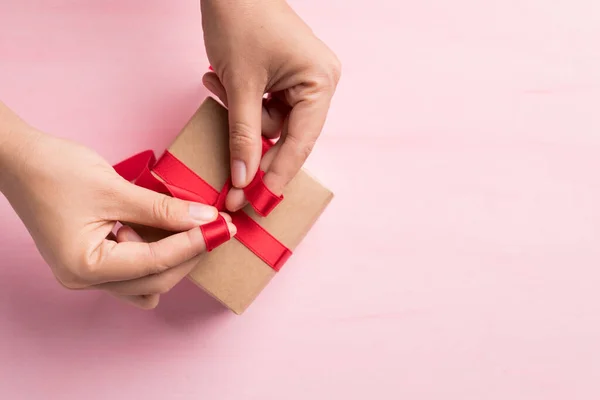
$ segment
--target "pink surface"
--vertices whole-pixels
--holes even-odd
[[[600,19],[600,7],[595,0],[422,1],[294,0],[292,4],[344,61],[344,76],[323,137],[307,166],[336,191],[337,198],[290,262],[242,318],[227,313],[188,282],[181,283],[153,313],[125,307],[100,292],[76,293],[61,290],[38,256],[25,230],[4,201],[0,200],[0,254],[0,398],[121,399],[545,399],[598,399],[600,395],[600,245],[600,132]],[[202,45],[197,0],[0,1],[0,97],[32,123],[48,131],[84,142],[113,162],[146,147],[163,150],[206,94],[200,83],[207,64]]]

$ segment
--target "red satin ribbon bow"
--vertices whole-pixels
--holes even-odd
[[[152,150],[147,150],[131,157],[121,162],[113,167],[119,175],[139,186],[161,193],[185,200],[213,205],[220,211],[225,211],[225,199],[232,186],[229,178],[223,188],[219,191],[211,186],[168,151],[163,154],[157,162]],[[290,256],[292,252],[245,213],[241,210],[230,214],[238,230],[235,238],[276,271],[280,270]],[[263,217],[267,216],[282,200],[284,196],[277,196],[266,187],[263,180],[264,172],[259,170],[252,182],[244,189],[245,196],[256,212]],[[210,251],[231,238],[225,221],[221,216],[216,221],[200,226],[208,251]],[[273,144],[263,138],[263,155]]]

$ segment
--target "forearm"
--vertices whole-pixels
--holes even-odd
[[[11,181],[18,178],[19,171],[22,167],[24,155],[24,151],[34,139],[38,135],[35,130],[28,125],[2,102],[0,102],[0,192],[3,192]]]
[[[259,11],[268,8],[276,7],[282,4],[287,4],[285,0],[200,0],[203,23],[219,23],[220,20],[227,19],[239,20],[241,18],[246,18],[251,10],[255,10]]]

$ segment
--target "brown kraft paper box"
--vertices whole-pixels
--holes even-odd
[[[237,314],[243,313],[275,275],[275,271],[235,238],[210,252],[197,256],[197,264],[188,277],[196,284],[228,308]],[[209,184],[218,190],[223,187],[230,174],[229,159],[228,111],[213,99],[209,97],[203,103],[171,145],[169,151]],[[333,198],[334,194],[302,169],[284,190],[284,200],[266,217],[262,217],[255,213],[250,204],[243,209],[248,215],[293,252]],[[146,228],[134,227],[147,240],[157,240],[167,235],[167,232]]]

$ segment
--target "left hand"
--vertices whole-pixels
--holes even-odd
[[[206,74],[203,80],[206,87],[218,97],[229,108],[230,144],[233,189],[227,196],[227,208],[234,212],[246,203],[242,190],[254,177],[261,162],[261,134],[274,139],[281,134],[281,140],[272,148],[268,168],[265,160],[261,166],[265,171],[265,184],[274,192],[279,195],[300,169],[312,150],[325,122],[331,101],[341,74],[341,65],[334,53],[320,40],[313,33],[284,0],[202,0],[202,12],[204,35],[207,54],[214,71]],[[265,92],[270,94],[268,99],[263,99]]]
[[[102,289],[141,308],[150,309],[156,307],[161,294],[168,291],[188,274],[197,262],[197,256],[206,251],[206,244],[200,226],[217,220],[218,210],[210,205],[190,202],[164,195],[135,185],[125,180],[97,153],[79,144],[43,133],[19,120],[11,111],[4,107],[6,131],[0,152],[0,188],[29,231],[40,253],[61,285],[69,289]],[[130,226],[123,226],[113,235],[117,221],[175,232],[170,236],[146,244]],[[231,237],[237,232],[229,217],[224,215]]]

